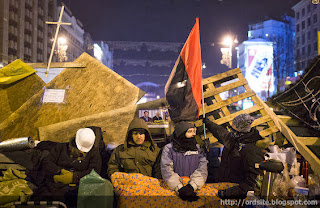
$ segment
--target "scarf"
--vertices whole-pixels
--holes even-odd
[[[196,144],[197,144],[195,137],[187,138],[186,138],[184,133],[177,138],[175,134],[173,134],[172,141],[174,150],[178,152],[195,151],[197,150]]]

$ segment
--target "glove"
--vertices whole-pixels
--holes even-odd
[[[206,117],[202,119],[203,123],[208,124],[206,123],[212,122]]]
[[[245,199],[247,194],[247,192],[244,192],[239,186],[235,186],[224,190],[219,190],[218,193],[219,198],[224,199]]]
[[[199,199],[199,195],[198,197],[197,195],[194,191],[193,187],[189,184],[183,187],[178,190],[179,196],[181,199],[185,201],[185,200],[190,202],[197,201]]]
[[[54,175],[53,178],[55,183],[62,182],[60,183],[67,184],[71,184],[73,179],[73,172],[68,171],[68,170],[63,169],[62,168],[61,173],[60,175]]]

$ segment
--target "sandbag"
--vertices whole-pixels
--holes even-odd
[[[111,182],[110,181],[103,178],[97,173],[93,170],[92,169],[91,173],[85,176],[80,179],[78,195],[77,207],[80,208],[102,207],[110,208],[113,207],[113,201],[114,197],[113,186]]]

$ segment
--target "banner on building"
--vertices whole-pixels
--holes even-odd
[[[272,45],[251,45],[247,47],[247,51],[248,57],[246,70],[245,77],[248,81],[249,86],[257,93],[259,93],[262,98],[269,96],[273,94],[275,89],[274,83],[273,64],[273,49]]]

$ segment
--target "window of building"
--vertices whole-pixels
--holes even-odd
[[[300,57],[300,49],[297,49],[296,52],[296,56],[299,57]]]
[[[318,49],[318,43],[316,42],[314,42],[314,51],[317,51]]]
[[[301,55],[305,55],[305,47],[302,47],[301,51]]]
[[[307,20],[307,26],[309,27],[311,24],[311,18],[310,16]]]
[[[314,14],[313,17],[313,23],[316,23],[317,21],[317,14]]]
[[[300,42],[300,37],[296,37],[296,46],[299,46]]]
[[[295,17],[296,15],[296,19],[297,21],[300,17],[300,13],[298,12],[297,11]]]
[[[310,3],[307,7],[307,12],[310,13],[311,9]]]
[[[314,38],[317,38],[318,34],[318,32],[317,28],[314,28]]]
[[[297,69],[298,70],[299,70],[301,66],[299,65],[301,65],[299,61],[296,65]]]
[[[311,31],[308,31],[307,34],[307,40],[310,40],[311,38]]]
[[[301,30],[305,29],[305,21],[302,21]]]
[[[303,46],[304,43],[305,45],[305,34],[302,34],[301,38],[302,37],[301,41]]]
[[[305,8],[303,8],[302,11],[302,18],[305,14]]]
[[[299,32],[300,30],[300,25],[298,23],[296,26],[296,32]]]
[[[311,45],[309,43],[307,50],[308,55],[312,54],[311,53]]]

